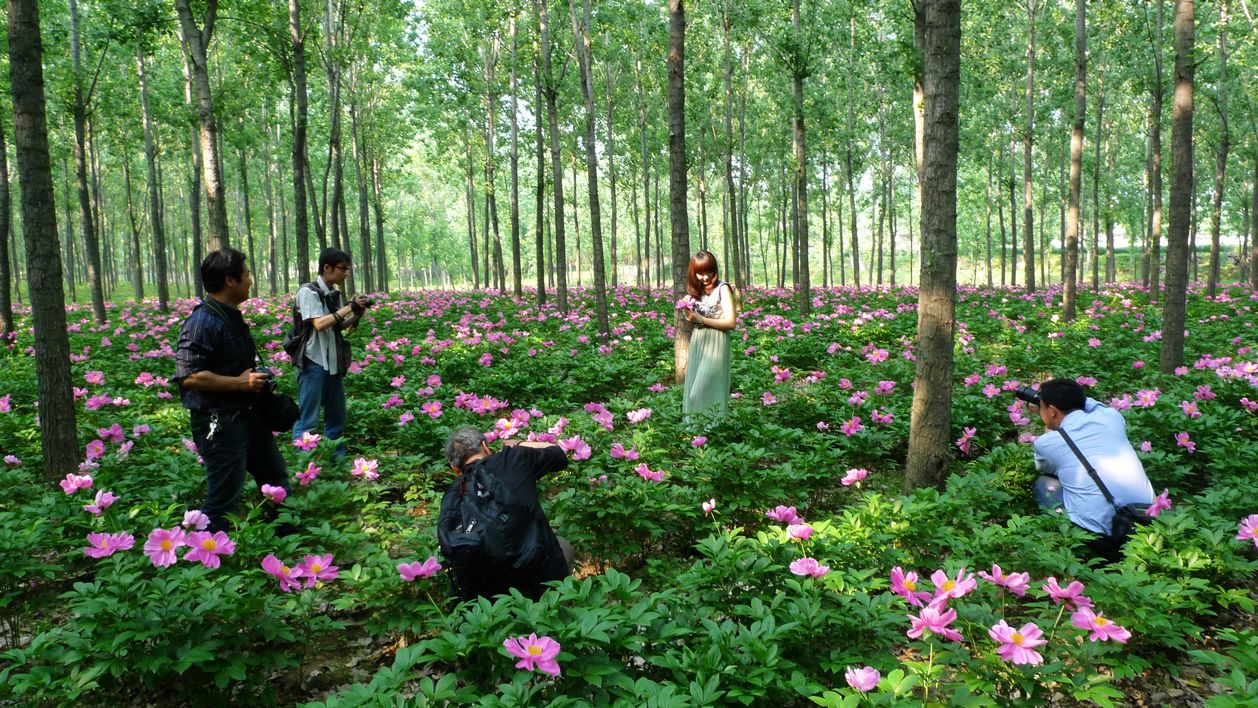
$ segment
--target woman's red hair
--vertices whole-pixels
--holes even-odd
[[[694,255],[690,260],[688,269],[687,288],[689,295],[693,298],[701,297],[705,294],[698,278],[698,273],[711,273],[715,281],[719,279],[717,258],[709,251],[701,250]]]

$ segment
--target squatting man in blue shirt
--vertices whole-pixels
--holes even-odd
[[[1127,438],[1125,421],[1120,413],[1086,396],[1078,382],[1065,378],[1055,378],[1039,385],[1037,403],[1033,394],[1020,394],[1032,411],[1038,411],[1047,431],[1034,442],[1034,457],[1037,471],[1041,475],[1035,483],[1035,497],[1042,508],[1058,510],[1063,506],[1068,517],[1076,525],[1096,535],[1088,543],[1089,550],[1111,563],[1121,558],[1121,542],[1113,540],[1110,535],[1115,506],[1109,502],[1060,433],[1065,431],[1100,477],[1118,505],[1152,503],[1154,496],[1151,484],[1135,451]]]

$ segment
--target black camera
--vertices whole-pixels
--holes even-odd
[[[1040,397],[1037,391],[1030,386],[1021,386],[1014,390],[1014,396],[1018,399],[1028,404],[1035,405],[1039,405],[1041,401]]]
[[[366,298],[362,303],[364,308],[370,308],[374,306],[374,300],[370,298]]]
[[[273,370],[267,367],[256,367],[254,372],[263,374],[266,378],[262,392],[264,394],[271,394],[275,393],[277,386],[275,379],[276,374]]]

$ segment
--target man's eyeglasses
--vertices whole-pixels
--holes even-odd
[[[336,266],[335,265],[335,269],[347,272],[351,270],[352,266],[345,264],[341,264]]]

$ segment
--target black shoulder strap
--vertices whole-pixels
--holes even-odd
[[[203,307],[213,316],[221,321],[243,342],[253,351],[253,357],[256,363],[258,356],[256,345],[253,341],[247,330],[237,326],[221,308],[222,306],[212,298],[206,297],[203,301]]]
[[[1102,481],[1099,475],[1093,467],[1088,461],[1068,434],[1063,430],[1059,428],[1058,432],[1081,462],[1084,467],[1105,497],[1109,503],[1117,508],[1117,505],[1114,498]]]

